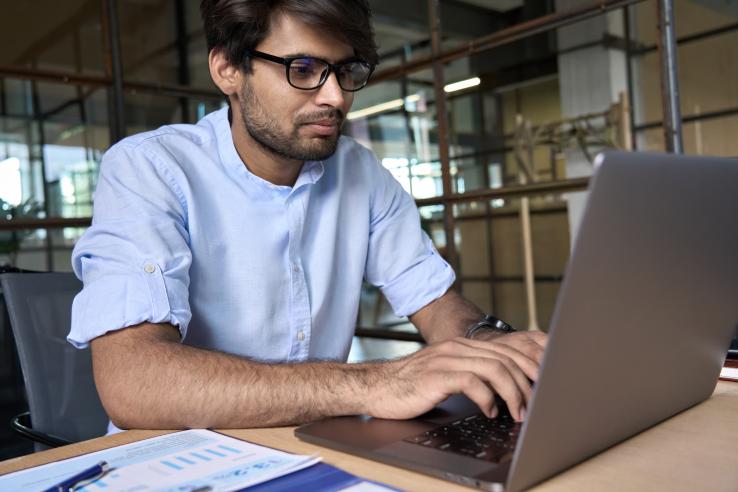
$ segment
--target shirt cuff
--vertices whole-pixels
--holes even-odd
[[[191,314],[189,308],[187,286],[176,278],[165,278],[157,264],[152,261],[145,261],[139,273],[105,275],[86,285],[82,291],[75,297],[72,308],[72,325],[67,340],[77,348],[86,348],[91,340],[112,331],[146,322],[155,323],[167,322],[179,328],[181,338],[185,337]]]
[[[399,317],[412,315],[446,293],[455,280],[455,273],[448,263],[439,256],[435,251],[431,250],[430,254],[419,262],[404,272],[398,277],[380,289],[392,307],[394,314]]]

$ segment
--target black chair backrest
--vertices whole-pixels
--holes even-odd
[[[74,442],[100,436],[105,433],[108,419],[101,403],[94,384],[90,351],[76,349],[65,340],[71,326],[71,308],[74,297],[82,288],[81,282],[71,273],[7,273],[0,275],[0,281],[6,302],[24,379],[31,417],[33,430]],[[37,444],[37,450],[46,448]]]

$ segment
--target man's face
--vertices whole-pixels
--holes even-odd
[[[341,91],[335,74],[331,73],[324,85],[317,89],[307,91],[294,88],[287,81],[284,65],[252,57],[251,62],[252,72],[245,75],[244,82],[239,92],[239,101],[242,119],[247,132],[263,148],[283,158],[300,161],[325,159],[335,152],[339,136],[339,131],[353,100],[353,93]],[[266,39],[255,48],[259,51],[281,57],[304,55],[318,57],[333,63],[353,57],[353,48],[315,30],[298,20],[286,15],[279,14],[272,18],[270,32]]]

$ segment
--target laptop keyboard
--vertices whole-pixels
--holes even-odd
[[[454,453],[491,462],[499,463],[511,460],[521,427],[509,414],[503,413],[494,419],[490,419],[480,413],[441,426],[421,434],[404,439],[407,442]]]

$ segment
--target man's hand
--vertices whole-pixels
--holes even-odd
[[[489,330],[479,330],[473,337],[474,340],[491,342],[504,345],[513,350],[512,358],[524,371],[530,380],[537,381],[538,377],[538,372],[542,359],[548,336],[544,333],[539,331],[527,331],[502,334]]]
[[[376,417],[399,419],[412,418],[428,411],[451,395],[462,393],[476,403],[486,416],[495,417],[498,413],[495,403],[495,394],[499,394],[505,401],[513,418],[519,421],[524,419],[532,391],[529,379],[535,381],[546,340],[546,334],[535,332],[522,332],[497,337],[492,340],[471,340],[460,337],[434,344],[407,357],[377,366],[381,379],[368,397],[368,414]]]

